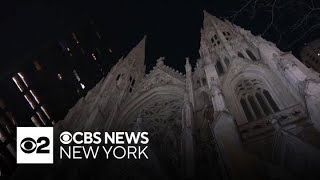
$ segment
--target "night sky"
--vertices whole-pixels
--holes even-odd
[[[10,71],[10,67],[17,66],[39,52],[44,48],[58,39],[62,39],[68,33],[78,30],[92,19],[100,21],[104,27],[104,38],[115,52],[120,53],[124,53],[138,42],[144,34],[148,35],[147,43],[146,62],[148,69],[155,65],[155,60],[159,57],[166,56],[166,64],[183,71],[185,57],[189,57],[195,62],[199,55],[198,54],[200,35],[200,29],[202,25],[203,9],[218,17],[228,17],[235,10],[239,9],[244,3],[243,1],[221,0],[175,0],[133,1],[135,0],[97,1],[92,0],[90,1],[46,2],[30,2],[16,3],[12,2],[1,6],[0,12],[1,30],[1,55],[0,68],[2,74],[5,71]],[[279,10],[281,18],[278,22],[281,33],[283,33],[281,41],[279,41],[279,29],[272,28],[263,35],[265,39],[275,42],[283,50],[287,51],[292,49],[296,55],[303,44],[319,37],[319,34],[313,32],[308,34],[297,43],[291,45],[300,31],[288,33],[286,31],[290,23],[305,13],[303,9],[290,9],[286,10]],[[262,10],[257,12],[255,17],[251,17],[249,13],[241,13],[234,21],[234,23],[252,31],[256,35],[262,33],[270,20],[269,12]]]

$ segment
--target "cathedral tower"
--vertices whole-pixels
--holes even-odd
[[[191,179],[195,178],[204,179],[287,179],[293,177],[320,177],[317,167],[320,165],[319,137],[320,123],[320,80],[317,74],[306,67],[290,53],[282,52],[273,44],[227,21],[223,21],[204,11],[204,18],[199,51],[200,57],[194,70],[187,57],[185,67],[186,71],[185,75],[165,65],[164,58],[158,58],[157,65],[146,75],[144,62],[146,37],[124,58],[120,59],[105,78],[100,81],[94,88],[71,109],[65,119],[57,123],[55,132],[66,130],[71,131],[148,131],[150,136],[150,149],[153,159],[146,162],[124,162],[125,165],[119,167],[111,163],[99,164],[99,166],[108,169],[110,174],[122,175],[126,178],[136,177],[169,179]],[[125,166],[129,169],[120,169]]]
[[[202,93],[206,93],[211,98],[214,112],[211,127],[218,140],[218,144],[227,158],[226,164],[231,167],[233,176],[248,178],[246,171],[249,166],[257,166],[257,159],[262,159],[275,164],[294,172],[303,174],[307,167],[302,171],[297,158],[291,158],[296,155],[290,151],[298,152],[306,155],[304,162],[319,164],[315,161],[308,159],[307,152],[312,151],[319,145],[319,135],[317,131],[319,122],[319,106],[314,104],[319,101],[319,77],[305,66],[290,53],[281,52],[274,44],[267,41],[258,36],[254,36],[249,32],[227,21],[222,21],[204,11],[203,29],[201,30],[200,55],[194,74],[195,94],[195,99],[201,99]],[[283,140],[281,148],[275,144],[279,143],[279,139]],[[291,138],[302,140],[289,143]],[[282,139],[278,137],[277,131],[281,132]],[[278,155],[278,153],[289,151],[287,154]],[[309,150],[300,147],[310,146]],[[279,125],[280,130],[276,128],[275,124]],[[309,92],[315,96],[310,98]],[[202,109],[198,105],[195,109]],[[244,166],[238,166],[240,162]],[[291,144],[285,146],[283,144]],[[238,150],[230,150],[230,148]]]

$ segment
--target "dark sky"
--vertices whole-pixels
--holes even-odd
[[[151,1],[131,0],[101,1],[89,0],[91,1],[45,2],[29,2],[17,3],[13,2],[1,6],[0,13],[1,28],[0,32],[1,36],[1,67],[8,69],[15,64],[25,60],[56,40],[62,38],[68,33],[81,28],[83,24],[88,23],[89,19],[99,19],[106,28],[107,32],[104,32],[107,41],[110,41],[111,48],[120,49],[124,49],[131,46],[139,40],[144,34],[148,34],[147,47],[147,64],[149,68],[155,64],[154,60],[161,56],[167,56],[166,64],[173,66],[179,70],[183,70],[184,58],[187,56],[196,59],[198,55],[200,33],[200,29],[202,25],[202,10],[205,9],[214,15],[219,17],[228,15],[231,11],[239,8],[243,2],[235,0],[155,0]],[[258,12],[257,18],[249,20],[245,13],[236,19],[235,23],[253,31],[254,35],[262,32],[270,18],[265,12]],[[294,35],[287,35],[279,45],[282,49],[286,49]],[[263,36],[270,41],[277,41],[278,34],[271,30]],[[291,48],[293,49],[300,49],[301,43]],[[296,17],[288,11],[287,16],[292,18]],[[286,27],[286,21],[282,21],[282,26]]]

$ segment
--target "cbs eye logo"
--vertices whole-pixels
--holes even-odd
[[[64,131],[66,132],[62,132],[60,135],[60,142],[64,144],[69,144],[72,140],[72,134],[70,132]]]
[[[28,137],[23,139],[20,144],[20,146],[21,150],[25,153],[33,153],[36,149],[36,153],[49,153],[49,151],[48,149],[44,149],[50,144],[50,142],[49,138],[41,136],[37,140],[36,142],[33,138]],[[37,145],[40,144],[39,146]]]
[[[53,127],[17,127],[17,164],[53,164]]]

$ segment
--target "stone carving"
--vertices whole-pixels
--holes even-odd
[[[178,173],[187,171],[194,166],[185,166],[183,159],[188,154],[194,153],[196,158],[194,167],[196,174],[209,173],[213,172],[212,179],[217,177],[219,167],[229,165],[229,167],[222,167],[229,170],[236,166],[226,163],[224,157],[231,162],[236,162],[243,166],[243,174],[250,174],[255,167],[254,154],[265,154],[270,155],[268,151],[263,149],[257,144],[266,143],[268,147],[272,146],[268,138],[274,136],[274,130],[288,129],[293,132],[298,128],[302,129],[312,127],[311,119],[315,127],[320,128],[320,87],[319,82],[309,79],[299,68],[292,59],[279,55],[277,48],[273,45],[270,51],[265,45],[260,47],[258,60],[266,64],[257,63],[252,60],[237,57],[238,52],[245,53],[247,48],[267,43],[260,37],[256,37],[236,26],[228,25],[206,13],[204,27],[201,31],[200,54],[197,67],[193,73],[191,63],[186,64],[187,73],[186,77],[164,64],[164,57],[157,59],[157,64],[149,74],[145,75],[144,60],[145,39],[125,58],[120,60],[112,69],[106,78],[72,109],[64,121],[58,122],[67,129],[80,129],[87,125],[101,127],[101,130],[107,131],[114,128],[136,131],[149,131],[150,147],[160,162],[166,165],[166,170],[176,173],[172,179],[179,177]],[[277,103],[282,105],[278,112],[273,112],[268,116],[248,122],[237,96],[241,94],[259,92],[259,86],[237,87],[238,80],[245,79],[255,79],[256,76],[264,77],[263,82]],[[215,68],[215,62],[221,57],[229,57],[230,65],[224,75],[218,75]],[[133,91],[129,93],[124,92],[131,87],[128,80],[130,76],[140,78],[136,79]],[[251,152],[249,157],[247,146],[254,150],[259,149],[264,152]],[[241,151],[242,158],[237,159],[232,153]],[[99,116],[92,116],[95,107],[99,108]],[[184,146],[182,138],[187,139],[188,146]],[[260,86],[263,81],[250,81]],[[255,100],[249,103],[253,106],[259,104]],[[204,90],[211,96],[200,95]],[[285,87],[298,87],[287,91]],[[305,102],[301,101],[298,96],[305,97]],[[195,147],[193,152],[185,147]],[[263,177],[268,177],[269,172],[264,172]],[[213,139],[213,133],[221,135]],[[188,118],[188,120],[183,125],[183,118]],[[185,102],[183,97],[186,91],[191,94],[185,95]],[[249,107],[250,112],[258,109]],[[208,166],[201,166],[205,160]],[[207,122],[216,127],[210,128]],[[119,74],[121,75],[119,80],[115,80]],[[127,117],[123,119],[116,119],[116,117]],[[205,175],[198,179],[206,179]],[[237,138],[240,131],[241,138]],[[234,142],[239,143],[234,147]],[[223,148],[219,149],[218,143]],[[245,159],[245,163],[239,162]],[[265,159],[272,159],[270,156]],[[124,106],[129,104],[129,108]],[[294,155],[294,151],[289,153]]]
[[[134,127],[134,124],[138,123],[137,120],[139,120],[139,127],[142,129],[140,130],[149,132],[149,136],[151,144],[150,146],[158,152],[159,157],[167,157],[162,160],[169,164],[171,168],[179,169],[180,158],[181,131],[182,123],[182,114],[183,100],[173,98],[169,97],[160,97],[144,105],[137,112],[141,113],[137,113],[130,118],[131,123],[130,127]]]
[[[157,66],[159,66],[159,67],[163,65],[164,64],[163,60],[166,59],[164,57],[160,57],[157,61]]]
[[[210,92],[211,90],[212,99],[214,106],[215,113],[216,112],[223,111],[227,111],[227,110],[223,96],[222,92],[217,83],[212,79],[211,80],[211,85]]]
[[[306,102],[309,113],[309,115],[311,119],[314,123],[316,128],[320,131],[320,82],[316,82],[318,81],[308,79],[306,82],[305,90],[304,90]]]

